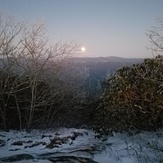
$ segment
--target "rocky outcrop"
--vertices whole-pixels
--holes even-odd
[[[32,155],[28,154],[20,154],[16,155],[7,157],[0,158],[0,161],[3,162],[14,162],[18,161],[27,160],[34,159],[34,157]]]
[[[57,163],[55,162],[60,163],[64,163],[62,162],[71,163],[98,163],[89,158],[80,157],[70,156],[61,156],[59,157],[55,157],[49,158],[50,161],[54,163]]]
[[[58,133],[45,133],[32,136],[32,134],[29,134],[25,132],[19,133],[21,132],[14,132],[10,133],[8,137],[2,136],[1,135],[0,142],[0,151],[2,148],[3,152],[1,154],[0,163],[3,162],[16,162],[21,161],[21,163],[30,162],[35,162],[40,160],[45,161],[59,163],[96,163],[93,159],[95,153],[98,153],[100,149],[99,145],[97,145],[94,141],[92,142],[88,140],[93,138],[88,136],[88,132],[85,130],[76,130],[74,129],[68,133],[64,134],[65,135]],[[9,157],[3,157],[4,152],[9,152],[11,153],[7,156]]]
[[[5,141],[0,139],[0,147],[5,146],[6,142],[5,144]]]

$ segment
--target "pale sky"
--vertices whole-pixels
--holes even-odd
[[[0,0],[0,10],[6,14],[14,15],[18,20],[26,20],[29,22],[34,22],[44,18],[47,28],[47,34],[52,42],[56,43],[61,40],[64,42],[68,41],[73,41],[78,43],[82,45],[86,48],[86,52],[80,55],[91,57],[108,56],[133,57],[137,58],[142,57],[152,57],[151,51],[146,48],[150,45],[149,40],[145,34],[145,32],[155,25],[155,19],[159,17],[163,17],[163,0]]]

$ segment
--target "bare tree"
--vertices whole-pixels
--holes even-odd
[[[3,15],[0,15],[0,75],[1,79],[0,88],[0,103],[1,101],[0,109],[2,125],[6,130],[7,126],[7,115],[9,111],[12,107],[16,108],[19,121],[19,128],[21,129],[24,123],[29,130],[33,122],[35,116],[39,119],[45,119],[51,115],[51,114],[55,115],[54,104],[60,103],[64,95],[65,97],[65,92],[72,92],[81,86],[85,79],[86,75],[82,73],[81,68],[80,71],[81,73],[75,71],[71,77],[72,84],[68,84],[70,81],[67,82],[67,87],[64,80],[66,80],[65,76],[62,71],[65,66],[68,57],[78,52],[79,46],[71,42],[69,43],[65,43],[59,42],[54,45],[50,45],[46,36],[46,32],[44,23],[40,22],[36,24],[29,26],[27,24],[20,22],[16,22],[13,18],[7,17],[3,17]],[[84,79],[79,82],[75,81],[80,77]],[[44,113],[42,116],[39,112]],[[35,122],[40,121],[35,119]],[[37,114],[41,116],[39,118]],[[61,84],[64,83],[64,86]],[[75,98],[75,95],[72,97]],[[75,73],[79,73],[76,75]]]
[[[152,29],[147,32],[147,37],[148,35],[151,45],[151,49],[153,53],[153,55],[163,55],[163,18],[160,18],[156,19],[156,25],[151,28]]]

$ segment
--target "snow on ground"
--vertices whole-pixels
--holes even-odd
[[[144,132],[137,134],[130,135],[126,133],[114,133],[113,136],[109,136],[105,138],[99,139],[95,139],[95,132],[83,129],[65,128],[61,128],[59,129],[33,130],[29,133],[25,131],[11,131],[7,132],[1,131],[0,134],[0,162],[11,162],[24,163],[31,162],[48,163],[55,162],[56,157],[59,160],[67,160],[71,163],[72,159],[77,161],[80,163],[80,160],[83,159],[89,163],[92,161],[100,163],[163,163],[163,131],[161,130],[157,132]],[[15,156],[19,155],[19,159],[12,159],[7,161],[6,157],[7,158],[11,158],[11,156]]]

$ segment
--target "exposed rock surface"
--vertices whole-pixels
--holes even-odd
[[[65,163],[63,162],[68,163],[98,163],[89,158],[80,157],[70,156],[61,156],[59,157],[55,157],[49,158],[50,161],[56,163],[56,162],[59,163]]]
[[[20,154],[16,155],[7,157],[0,158],[0,161],[3,162],[14,162],[23,160],[27,160],[34,159],[34,157],[32,155],[28,154]]]
[[[0,139],[0,147],[5,146],[6,142],[5,144],[5,141]]]
[[[10,133],[5,133],[6,135],[9,134],[9,136],[1,136],[0,141],[0,163],[3,162],[18,162],[24,163],[28,162],[30,163],[35,162],[39,162],[39,160],[42,160],[42,162],[59,163],[98,163],[93,160],[93,156],[95,152],[96,154],[100,150],[98,145],[93,143],[88,139],[92,138],[88,136],[88,132],[85,130],[75,130],[75,129],[69,132],[70,133],[63,134],[52,132],[50,134],[46,133],[40,134],[38,132],[32,135],[32,133],[27,134],[29,133],[22,131],[23,132],[18,132],[14,131]],[[7,150],[5,153],[5,156],[1,153],[3,148],[5,148],[12,154],[6,154]]]

